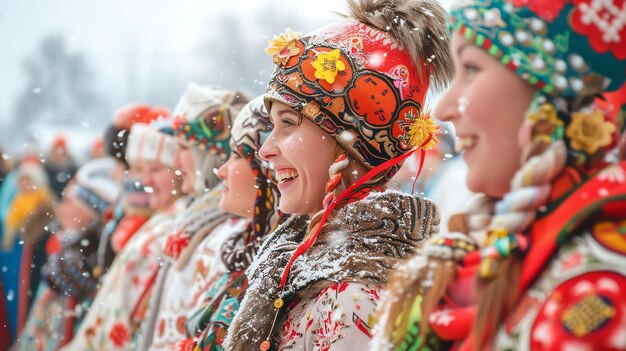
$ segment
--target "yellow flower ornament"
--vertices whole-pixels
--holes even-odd
[[[563,122],[558,117],[556,109],[552,104],[548,103],[544,103],[539,107],[537,111],[529,115],[529,120],[534,123],[542,121],[546,121],[553,125],[558,126],[562,126]]]
[[[434,149],[439,142],[437,135],[440,134],[440,129],[432,117],[429,111],[425,111],[416,118],[410,128],[409,133],[409,140],[410,144],[416,147],[420,147],[426,150]]]
[[[603,113],[599,109],[589,113],[581,112],[576,112],[572,114],[572,120],[566,131],[566,135],[570,138],[571,147],[576,150],[583,151],[590,155],[594,154],[601,148],[612,144],[612,135],[615,131],[616,127],[613,123],[606,121]]]
[[[329,84],[333,84],[337,75],[340,71],[344,71],[346,68],[345,64],[340,60],[341,54],[340,49],[336,49],[332,51],[327,53],[319,53],[316,58],[316,59],[311,65],[316,69],[315,74],[315,78],[326,80]]]
[[[299,32],[294,32],[290,29],[287,30],[279,35],[274,35],[272,40],[269,41],[269,46],[265,49],[266,53],[272,57],[275,64],[284,66],[290,58],[301,53],[296,41],[303,35]]]
[[[532,126],[532,140],[539,140],[545,143],[549,143],[552,139],[562,139],[564,122],[558,118],[558,114],[554,105],[550,103],[543,103],[532,113],[528,115],[528,120]]]

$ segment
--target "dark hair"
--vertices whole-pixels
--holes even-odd
[[[110,156],[114,158],[118,161],[124,164],[125,168],[129,167],[126,157],[125,153],[129,134],[129,130],[125,128],[118,128],[111,124],[105,131],[104,136],[104,144],[105,152]]]

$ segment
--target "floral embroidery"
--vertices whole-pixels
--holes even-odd
[[[269,42],[269,46],[265,49],[266,53],[273,57],[273,62],[278,65],[284,66],[290,58],[301,53],[301,51],[297,44],[297,39],[303,35],[299,32],[294,32],[290,29],[287,29],[286,32],[279,35],[278,36],[274,35],[273,39]]]
[[[626,182],[626,171],[622,168],[616,165],[611,165],[602,170],[598,175],[598,179],[610,183],[622,183]]]
[[[548,143],[554,139],[560,139],[564,125],[563,121],[559,119],[556,109],[552,103],[544,103],[539,106],[536,111],[528,115],[528,119],[532,124],[532,140],[539,140]]]
[[[324,80],[330,84],[334,83],[337,75],[340,71],[344,71],[346,69],[346,65],[340,60],[341,54],[340,49],[335,49],[328,53],[319,53],[316,59],[311,65],[316,69],[315,76],[317,79]]]
[[[296,304],[291,303],[288,313],[281,327],[279,345],[278,349],[282,350],[301,349],[304,342],[309,342],[312,350],[347,349],[364,350],[371,337],[371,327],[374,321],[374,312],[379,296],[379,291],[376,287],[348,282],[340,282],[323,288],[319,293],[301,300],[294,300]]]
[[[190,236],[186,233],[182,231],[177,231],[167,237],[164,253],[172,258],[177,259],[182,251],[189,245],[190,241]]]
[[[321,318],[322,318],[320,327],[313,333],[316,335],[316,346],[324,350],[329,349],[332,344],[342,337],[341,330],[346,326],[344,322],[345,314],[333,300],[326,300],[322,302],[320,310]]]
[[[370,289],[362,288],[364,289],[360,289],[367,295],[369,301],[375,304],[376,302],[377,304],[380,298],[380,297],[377,289]]]
[[[297,340],[302,337],[302,333],[298,332],[299,323],[296,324],[295,321],[288,317],[281,328],[281,335],[283,336],[283,340],[282,340],[285,345],[295,345]],[[288,349],[289,347],[285,347]]]
[[[431,314],[430,319],[430,323],[440,325],[446,326],[450,325],[450,323],[454,322],[455,318],[451,312],[450,310],[438,310],[440,311],[435,311]]]
[[[176,351],[192,351],[195,349],[196,343],[193,338],[188,338],[184,340],[176,343],[175,348]]]
[[[117,347],[121,347],[125,345],[130,339],[130,334],[126,326],[122,322],[118,322],[113,324],[109,333],[109,338],[113,343]]]
[[[561,268],[563,272],[574,269],[581,266],[585,261],[585,256],[580,252],[573,252],[572,255],[565,258],[562,263]]]
[[[616,129],[615,124],[605,120],[604,114],[600,111],[596,110],[590,113],[576,112],[572,113],[572,121],[566,131],[566,135],[571,139],[570,144],[573,149],[583,151],[590,155],[594,154],[601,148],[610,145],[613,141],[612,136]]]
[[[610,51],[617,59],[622,60],[626,59],[626,22],[623,18],[626,8],[626,2],[622,2],[622,8],[618,7],[616,2],[597,0],[574,0],[576,7],[572,15],[572,26],[575,31],[586,36],[589,40],[592,47],[597,53],[603,53]]]

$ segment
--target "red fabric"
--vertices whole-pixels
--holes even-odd
[[[6,305],[4,296],[6,296],[4,290],[2,282],[0,280],[0,296],[4,297],[0,299],[0,350],[8,350],[11,340],[10,330],[9,326],[8,313]]]
[[[626,311],[626,277],[614,272],[601,271],[582,274],[564,282],[554,289],[541,307],[533,324],[530,336],[530,349],[536,351],[559,351],[564,349],[564,345],[576,345],[581,349],[606,350],[624,350],[616,340],[623,339],[621,334],[625,332],[623,321]]]
[[[177,232],[172,234],[167,237],[164,252],[167,255],[175,259],[177,259],[182,251],[189,245],[191,239],[190,235],[181,230]]]
[[[134,123],[145,123],[147,124],[161,116],[165,117],[169,116],[170,112],[167,108],[161,107],[152,107],[146,104],[134,103],[122,107],[115,112],[113,120],[113,123],[115,127],[123,129],[129,129]]]
[[[67,142],[66,138],[64,134],[60,134],[56,135],[52,143],[52,148],[56,149],[57,148],[62,148],[66,149],[67,147]]]
[[[588,38],[592,48],[599,53],[604,53],[609,52],[620,60],[626,60],[626,25],[615,29],[617,40],[612,40],[608,41],[604,39],[607,28],[602,27],[598,21],[588,20],[590,11],[581,8],[581,4],[586,4],[588,8],[595,8],[592,0],[572,0],[576,8],[572,14],[570,20],[574,31]],[[609,23],[620,20],[623,21],[623,9],[626,4],[626,0],[614,0],[603,4],[601,4],[597,15],[601,15],[603,20]],[[610,11],[609,6],[615,7],[615,11]]]
[[[65,318],[64,319],[62,327],[62,332],[61,339],[59,343],[58,348],[59,349],[66,345],[73,339],[76,320],[76,317],[72,315]],[[63,311],[74,311],[76,306],[78,302],[76,298],[71,296],[66,298],[66,305]]]
[[[51,234],[53,235],[50,235],[47,241],[45,246],[45,250],[48,255],[56,254],[60,253],[62,249],[60,243],[56,234]]]
[[[136,214],[137,215],[127,215],[122,218],[120,222],[111,236],[111,246],[116,253],[120,251],[132,237],[137,231],[140,228],[146,223],[149,218],[148,216]]]
[[[621,88],[615,91],[611,92],[606,92],[603,94],[606,99],[611,103],[616,110],[619,110],[621,107],[626,106],[626,84],[624,84]]]
[[[539,274],[557,249],[558,244],[562,241],[586,219],[593,213],[609,208],[611,212],[626,213],[626,183],[612,182],[602,177],[601,173],[586,182],[553,211],[548,215],[538,220],[532,225],[530,237],[532,245],[529,251],[525,257],[521,274],[520,288],[523,293]],[[626,172],[626,162],[622,162],[619,167]]]
[[[31,265],[33,254],[33,245],[25,242],[23,246],[22,257],[20,264],[19,280],[18,285],[18,309],[17,316],[16,335],[20,335],[26,323],[28,316],[28,310],[30,299],[28,295],[30,285],[31,269]]]
[[[550,22],[554,20],[559,14],[564,7],[570,0],[513,0],[514,6],[519,7],[528,6],[529,9],[540,17]]]
[[[469,335],[476,312],[476,308],[473,306],[460,308],[440,307],[431,313],[429,319],[429,324],[431,328],[442,340],[449,341],[466,339]]]
[[[531,247],[524,259],[521,276],[520,287],[522,294],[543,270],[545,266],[553,256],[559,244],[592,214],[600,211],[604,217],[623,216],[626,211],[626,184],[617,182],[610,182],[601,171],[594,177],[583,184],[550,214],[538,220],[532,225],[530,235]],[[454,346],[463,351],[472,351],[470,334],[472,323],[466,324],[462,320],[445,328],[441,324],[433,326],[433,330],[445,340],[458,340],[464,344]],[[457,279],[466,280],[475,275],[480,261],[480,251],[475,251],[465,256],[464,265],[458,272]],[[581,179],[576,175],[565,172],[563,177],[558,181],[560,185],[554,188],[552,192],[565,193],[566,184],[574,185],[573,179]],[[449,301],[444,308],[450,309],[462,319],[466,316]],[[547,348],[542,348],[537,345],[532,346],[531,350],[561,350],[556,346],[562,346],[562,342]],[[570,289],[572,284],[566,282],[557,288],[553,296],[566,288]],[[626,161],[617,166],[626,172]],[[552,320],[553,328],[557,329],[557,320]],[[626,290],[621,289],[621,295]]]
[[[130,318],[133,323],[143,320],[144,314],[149,305],[149,301],[151,296],[153,286],[156,281],[158,275],[159,269],[157,267],[154,271],[149,280],[147,281],[143,291],[137,303],[134,307],[132,312]],[[136,323],[137,325],[140,323]]]

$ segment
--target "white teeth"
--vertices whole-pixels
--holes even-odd
[[[292,170],[288,170],[284,171],[281,171],[277,172],[276,176],[279,183],[281,183],[294,179],[298,176],[297,172]]]
[[[455,144],[455,148],[457,152],[460,152],[471,148],[476,144],[477,138],[472,136],[471,137],[467,137],[457,138],[457,143]]]

